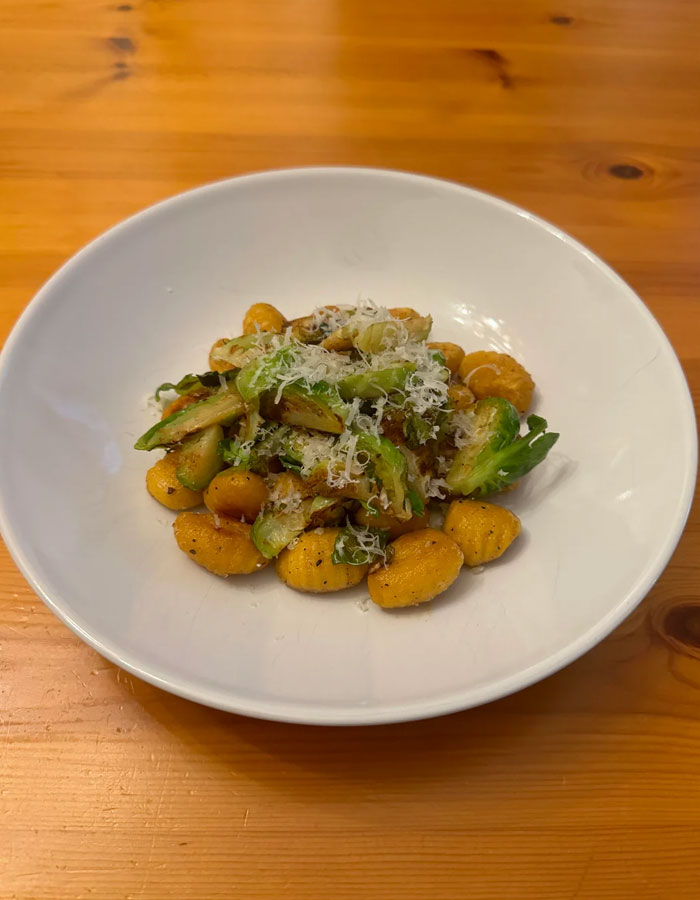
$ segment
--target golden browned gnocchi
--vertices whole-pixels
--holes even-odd
[[[176,473],[178,461],[178,453],[176,451],[167,454],[153,465],[146,473],[146,487],[151,496],[167,508],[176,511],[189,509],[201,505],[203,496],[201,491],[193,491],[183,486],[177,478]]]
[[[459,367],[459,375],[478,400],[492,396],[503,397],[511,403],[521,415],[526,413],[530,407],[535,384],[529,373],[512,356],[494,351],[476,351],[465,356]]]
[[[452,375],[458,374],[460,365],[465,355],[465,351],[457,344],[449,342],[432,342],[427,344],[429,348],[441,352],[444,358],[446,367],[450,370]]]
[[[210,371],[223,373],[224,372],[233,370],[236,367],[224,360],[219,359],[215,354],[218,349],[228,342],[228,338],[221,338],[214,343],[210,349],[208,362]]]
[[[251,306],[246,313],[243,322],[243,334],[253,334],[259,331],[275,333],[281,333],[286,325],[284,317],[280,311],[270,304],[266,303],[256,303]]]
[[[315,593],[327,593],[342,590],[358,584],[363,580],[368,570],[368,565],[334,564],[332,558],[336,538],[340,532],[340,528],[318,528],[301,534],[296,543],[282,551],[276,561],[276,571],[281,580],[294,589]]]
[[[242,469],[228,468],[218,473],[209,484],[204,493],[204,503],[211,512],[239,519],[244,519],[248,522],[254,521],[268,497],[269,491],[263,479],[258,475]]]
[[[400,536],[390,546],[391,550],[388,565],[379,563],[369,575],[368,582],[370,597],[374,603],[384,608],[396,608],[416,605],[433,599],[448,588],[456,579],[462,567],[464,559],[460,546],[443,532],[429,527]]]
[[[199,565],[213,573],[221,576],[250,574],[265,567],[269,562],[254,545],[250,537],[251,526],[229,517],[205,513],[182,512],[178,515],[173,525],[176,540],[180,549]]]
[[[517,516],[506,508],[479,500],[460,499],[451,502],[443,527],[444,531],[459,545],[464,555],[465,565],[472,567],[481,565],[499,558],[518,536],[521,530],[521,523]]]
[[[419,318],[419,313],[413,309],[408,307],[394,307],[388,309],[393,318],[401,320]]]
[[[464,384],[457,383],[449,386],[448,391],[448,395],[454,406],[455,410],[461,411],[465,411],[475,404],[476,398],[470,389]]]

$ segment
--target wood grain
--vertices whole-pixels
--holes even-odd
[[[525,692],[476,711],[412,725],[342,730],[275,725],[210,711],[151,688],[107,663],[64,628],[34,597],[5,552],[0,558],[0,899],[160,898],[440,898],[480,900],[695,900],[700,882],[700,512],[695,512],[671,564],[642,606],[608,640],[566,670]],[[700,189],[700,5],[689,0],[433,0],[425,5],[408,0],[140,0],[104,2],[25,0],[0,6],[0,336],[4,337],[36,289],[61,262],[99,232],[149,203],[205,181],[273,166],[343,163],[397,167],[452,178],[504,196],[557,223],[611,262],[645,299],[679,352],[697,402],[700,389]]]

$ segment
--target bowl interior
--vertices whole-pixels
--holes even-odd
[[[677,361],[661,330],[630,289],[581,245],[526,213],[482,194],[431,179],[369,170],[299,170],[235,179],[182,195],[135,217],[97,240],[60,271],[31,306],[4,352],[0,388],[0,522],[14,556],[53,610],[100,651],[156,684],[206,703],[261,716],[315,722],[368,722],[417,717],[469,706],[523,686],[566,663],[601,638],[632,608],[657,577],[677,541],[687,510],[695,474],[695,430],[687,389]],[[148,398],[157,383],[207,368],[207,350],[216,337],[237,335],[245,308],[256,300],[269,300],[291,317],[327,302],[352,302],[365,295],[384,305],[408,305],[434,316],[434,339],[508,352],[523,362],[538,383],[535,408],[562,437],[547,460],[520,488],[502,500],[522,518],[525,533],[511,551],[479,575],[464,571],[457,583],[431,606],[392,613],[367,606],[365,587],[324,598],[297,594],[279,584],[274,573],[221,580],[192,565],[173,544],[170,513],[146,495],[142,479],[154,456],[131,450],[135,438],[154,421]]]

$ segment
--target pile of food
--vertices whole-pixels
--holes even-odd
[[[510,510],[481,499],[509,489],[544,458],[557,439],[540,416],[530,415],[523,436],[520,419],[530,408],[535,382],[511,356],[492,351],[468,353],[454,343],[428,343],[432,320],[408,308],[382,308],[366,300],[354,306],[327,306],[289,322],[270,304],[255,303],[244,317],[242,336],[217,340],[210,351],[209,371],[159,386],[155,398],[173,391],[178,396],[164,409],[163,418],[135,443],[138,450],[166,449],[166,453],[146,474],[147,491],[169,509],[181,511],[173,524],[177,545],[197,564],[220,576],[249,574],[263,569],[274,558],[277,575],[291,588],[320,593],[336,591],[358,584],[367,576],[370,599],[384,608],[410,606],[430,600],[453,584],[463,566],[476,567],[499,557],[520,533],[520,521]],[[208,512],[187,511],[204,503]]]

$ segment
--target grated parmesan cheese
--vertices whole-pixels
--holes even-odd
[[[370,527],[356,526],[348,522],[336,540],[335,549],[340,556],[346,551],[346,546],[348,542],[356,544],[355,550],[367,557],[367,562],[379,561],[386,562],[387,556],[387,550],[382,544],[382,534],[377,530]]]

